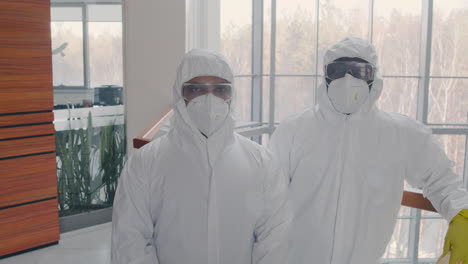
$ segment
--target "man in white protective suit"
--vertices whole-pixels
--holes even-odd
[[[290,196],[293,215],[291,230],[290,264],[318,263],[323,264],[376,264],[382,256],[391,237],[400,206],[405,179],[413,186],[421,188],[440,214],[451,223],[450,228],[458,230],[447,235],[444,254],[450,251],[452,255],[451,263],[461,259],[468,261],[468,246],[466,242],[468,235],[468,194],[462,183],[462,178],[452,173],[452,163],[433,138],[430,129],[417,121],[404,115],[382,111],[374,105],[382,92],[383,81],[378,69],[377,57],[374,47],[366,41],[350,36],[331,47],[324,55],[324,79],[316,93],[318,105],[292,117],[281,123],[272,136],[270,146],[290,176]]]
[[[174,88],[174,114],[170,133],[144,146],[129,159],[120,178],[113,206],[112,264],[136,263],[141,264],[283,264],[287,262],[288,230],[290,219],[287,203],[288,178],[283,172],[268,150],[234,132],[234,121],[231,108],[232,96],[235,88],[233,74],[225,58],[217,53],[197,48],[187,53],[178,68]]]

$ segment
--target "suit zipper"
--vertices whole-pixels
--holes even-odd
[[[210,230],[214,227],[210,227],[210,215],[212,215],[214,212],[211,211],[211,205],[213,201],[214,190],[212,190],[213,178],[213,166],[212,166],[209,152],[209,148],[208,139],[206,141],[206,154],[209,170],[209,175],[208,196],[208,209],[207,220],[208,242],[208,246],[207,250],[208,264],[212,264],[210,254],[210,240],[213,236],[211,231]],[[216,248],[212,248],[211,250],[214,250],[215,255],[216,253],[215,263],[219,264],[219,251],[217,247],[216,249],[218,243],[216,242],[214,243],[215,247]],[[218,224],[216,223],[211,223],[212,224]]]
[[[330,264],[332,264],[334,259],[334,255],[335,251],[334,250],[335,246],[336,234],[336,227],[338,219],[339,207],[340,202],[341,192],[343,181],[343,177],[345,162],[347,151],[346,149],[347,145],[347,132],[349,116],[348,114],[345,118],[344,123],[343,133],[342,146],[342,159],[340,171],[339,176],[339,184],[338,195],[336,205],[336,210],[334,224],[333,233],[332,248],[330,260]]]

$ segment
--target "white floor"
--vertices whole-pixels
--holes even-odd
[[[102,264],[110,264],[110,249],[111,227],[111,223],[107,223],[62,234],[58,245],[51,246],[0,260],[0,264],[79,264],[83,263]]]

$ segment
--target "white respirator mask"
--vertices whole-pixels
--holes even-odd
[[[370,90],[369,85],[366,81],[356,78],[349,74],[346,74],[345,77],[334,80],[328,85],[328,96],[334,108],[339,112],[345,114],[351,114],[357,112],[361,106],[366,101],[369,96]]]
[[[210,93],[199,96],[189,101],[187,108],[188,114],[191,119],[195,125],[205,136],[209,137],[221,127],[229,114],[230,108],[229,102]]]

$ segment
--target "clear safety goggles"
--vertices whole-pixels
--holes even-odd
[[[338,62],[333,62],[329,64],[324,66],[325,77],[331,80],[335,80],[343,77],[347,74],[349,74],[356,78],[363,80],[367,82],[372,80],[373,82],[376,69],[374,65],[370,63],[350,61],[340,61]]]
[[[226,101],[232,98],[232,83],[184,83],[182,87],[182,95],[185,100],[190,101],[196,97],[210,93]]]

